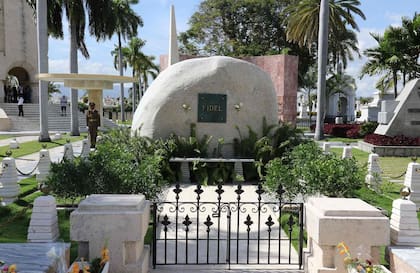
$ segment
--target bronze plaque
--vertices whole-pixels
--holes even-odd
[[[221,94],[199,93],[198,96],[198,122],[226,123],[227,94]]]

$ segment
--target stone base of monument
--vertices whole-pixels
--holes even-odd
[[[308,248],[304,258],[305,260],[305,272],[314,273],[348,273],[344,266],[343,257],[339,255],[336,247],[338,243],[343,242],[347,245],[355,258],[362,247],[366,255],[372,257],[374,262],[378,264],[380,251],[379,250],[380,246],[388,245],[390,236],[389,219],[381,213],[378,209],[359,199],[341,198],[310,198],[306,204],[306,222],[308,241]]]
[[[388,248],[390,263],[390,268],[392,272],[416,273],[420,273],[420,247],[407,247],[393,246]]]
[[[110,272],[126,272],[143,273],[148,272],[149,260],[149,248],[144,246],[144,237],[147,231],[150,213],[150,205],[143,195],[91,195],[80,203],[77,210],[72,213],[70,217],[70,238],[75,241],[79,242],[79,256],[91,260],[96,257],[100,257],[100,251],[106,243],[110,253]]]
[[[381,146],[375,145],[362,141],[358,141],[358,147],[363,151],[370,153],[375,153],[379,155],[380,156],[396,156],[401,157],[420,156],[420,147],[418,146]]]

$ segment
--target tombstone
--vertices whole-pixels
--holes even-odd
[[[5,157],[2,162],[2,170],[3,168],[2,174],[0,177],[0,196],[2,199],[1,205],[7,205],[14,202],[19,194],[19,188],[16,168],[15,159],[10,157]]]
[[[365,178],[365,182],[369,185],[379,185],[381,182],[381,171],[382,173],[379,163],[379,155],[374,153],[371,154],[370,155],[369,153],[367,174]]]
[[[420,135],[420,120],[419,116],[420,110],[420,79],[416,79],[407,83],[399,95],[394,101],[383,101],[381,111],[378,115],[378,122],[380,123],[375,131],[376,134],[391,136],[400,135],[402,132],[405,136],[412,137],[416,137]]]
[[[416,209],[416,205],[412,201],[403,199],[398,199],[393,201],[392,211],[390,225],[391,223],[391,242],[393,245],[404,246],[420,246],[420,236],[419,223],[417,217]]]
[[[17,149],[19,148],[19,144],[17,140],[15,139],[14,139],[10,141],[10,149]]]
[[[59,236],[58,220],[56,208],[56,201],[54,197],[50,196],[41,196],[34,200],[33,208],[27,236],[28,242],[37,242],[41,243],[49,242],[53,242],[57,240]]]
[[[171,65],[160,74],[149,88],[140,102],[133,119],[132,128],[132,133],[156,139],[169,137],[173,133],[179,136],[189,137],[191,125],[195,123],[197,139],[201,139],[205,135],[212,136],[215,140],[223,138],[225,143],[221,152],[224,157],[233,157],[233,140],[240,137],[238,130],[243,133],[248,132],[248,127],[261,136],[264,117],[269,125],[278,123],[277,112],[278,108],[276,94],[272,81],[269,75],[256,66],[248,62],[228,57],[214,56],[215,57],[190,59]],[[209,151],[217,148],[217,144],[214,140],[209,146]]]
[[[41,149],[43,150],[40,150],[39,155],[38,174],[36,175],[36,179],[39,184],[40,184],[45,181],[46,178],[48,174],[49,174],[51,161],[50,156],[49,150],[45,149]]]
[[[70,239],[78,242],[79,248],[79,256],[89,259],[100,256],[100,252],[106,241],[110,254],[110,272],[122,272],[147,273],[149,266],[149,250],[147,246],[144,246],[144,238],[148,228],[150,213],[150,205],[143,195],[130,195],[110,194],[98,195],[94,194],[89,196],[79,204],[78,208],[70,214]]]
[[[74,156],[72,144],[70,143],[66,143],[64,146],[64,150],[63,159],[70,160],[68,161],[74,160]]]
[[[408,164],[408,165],[404,181],[404,185],[410,188],[412,193],[408,196],[408,200],[412,201],[416,206],[417,210],[419,210],[420,208],[420,164],[415,162],[412,162]]]
[[[350,146],[346,146],[343,148],[342,159],[348,158],[352,158],[352,147]]]

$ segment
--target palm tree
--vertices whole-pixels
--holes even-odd
[[[285,13],[289,15],[286,18],[286,34],[289,41],[298,43],[301,46],[306,46],[310,49],[316,41],[317,43],[319,26],[320,0],[301,0],[303,1],[293,2],[285,9]],[[364,19],[365,19],[365,14],[357,7],[361,5],[359,0],[328,0],[329,26],[330,24],[329,32],[330,40],[340,41],[340,34],[347,32],[347,26],[350,26],[352,29],[359,30],[358,26],[354,18],[353,14],[357,15]]]
[[[394,97],[396,98],[398,94],[398,72],[402,70],[402,66],[404,61],[401,44],[399,42],[397,43],[395,39],[402,39],[401,33],[401,28],[393,27],[389,27],[385,33],[387,35],[383,37],[379,35],[370,33],[375,40],[378,44],[376,47],[365,50],[364,53],[368,58],[368,60],[362,68],[361,73],[361,79],[366,75],[372,76],[375,75],[379,75],[385,73],[389,73],[392,77],[392,85],[394,88]]]
[[[332,46],[333,53],[331,58],[337,66],[340,62],[340,58],[343,63],[352,58],[351,51],[357,48],[354,45],[355,40],[352,33],[347,28],[358,30],[358,26],[353,15],[357,15],[364,19],[366,15],[357,7],[361,5],[359,0],[302,0],[297,2],[293,2],[284,10],[288,15],[286,18],[286,33],[288,41],[297,43],[302,46],[306,46],[311,49],[318,39],[318,70],[317,123],[315,133],[315,139],[319,140],[323,138],[323,122],[322,117],[324,116],[326,101],[325,87],[326,85],[326,70],[328,55],[328,39],[335,42]]]
[[[138,26],[143,26],[143,22],[140,16],[139,16],[131,9],[130,4],[137,4],[139,0],[112,0],[113,19],[114,29],[107,35],[112,36],[113,34],[117,34],[118,40],[118,65],[120,76],[123,76],[123,72],[124,68],[123,64],[122,39],[126,40],[137,35],[137,30]],[[122,82],[120,86],[121,118],[123,122],[125,120],[124,109],[124,84]]]
[[[122,56],[123,54],[122,63],[123,67],[130,65],[132,68],[132,76],[139,79],[138,89],[139,91],[138,93],[141,97],[141,90],[147,90],[149,77],[150,75],[153,79],[157,77],[159,70],[158,66],[153,62],[156,57],[146,55],[141,51],[143,46],[145,45],[145,41],[134,36],[129,42],[127,47],[122,47]],[[137,86],[135,83],[133,93],[133,109],[137,101]],[[117,56],[117,49],[116,49],[110,53],[114,56],[114,66],[116,66]]]
[[[112,21],[108,19],[113,17],[111,16],[113,11],[111,8],[112,0],[48,0],[47,21],[49,35],[58,38],[63,38],[62,18],[64,11],[69,22],[70,40],[70,73],[78,73],[77,58],[78,60],[77,51],[78,49],[86,59],[90,57],[85,42],[85,28],[88,20],[88,25],[89,33],[97,38],[97,40],[103,39],[112,27]],[[78,110],[78,89],[71,89],[71,135],[80,135],[79,129]],[[36,0],[26,0],[32,7],[36,8]]]

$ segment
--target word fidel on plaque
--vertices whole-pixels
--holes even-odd
[[[204,122],[225,123],[226,121],[227,96],[228,95],[222,94],[198,93],[198,122]]]

